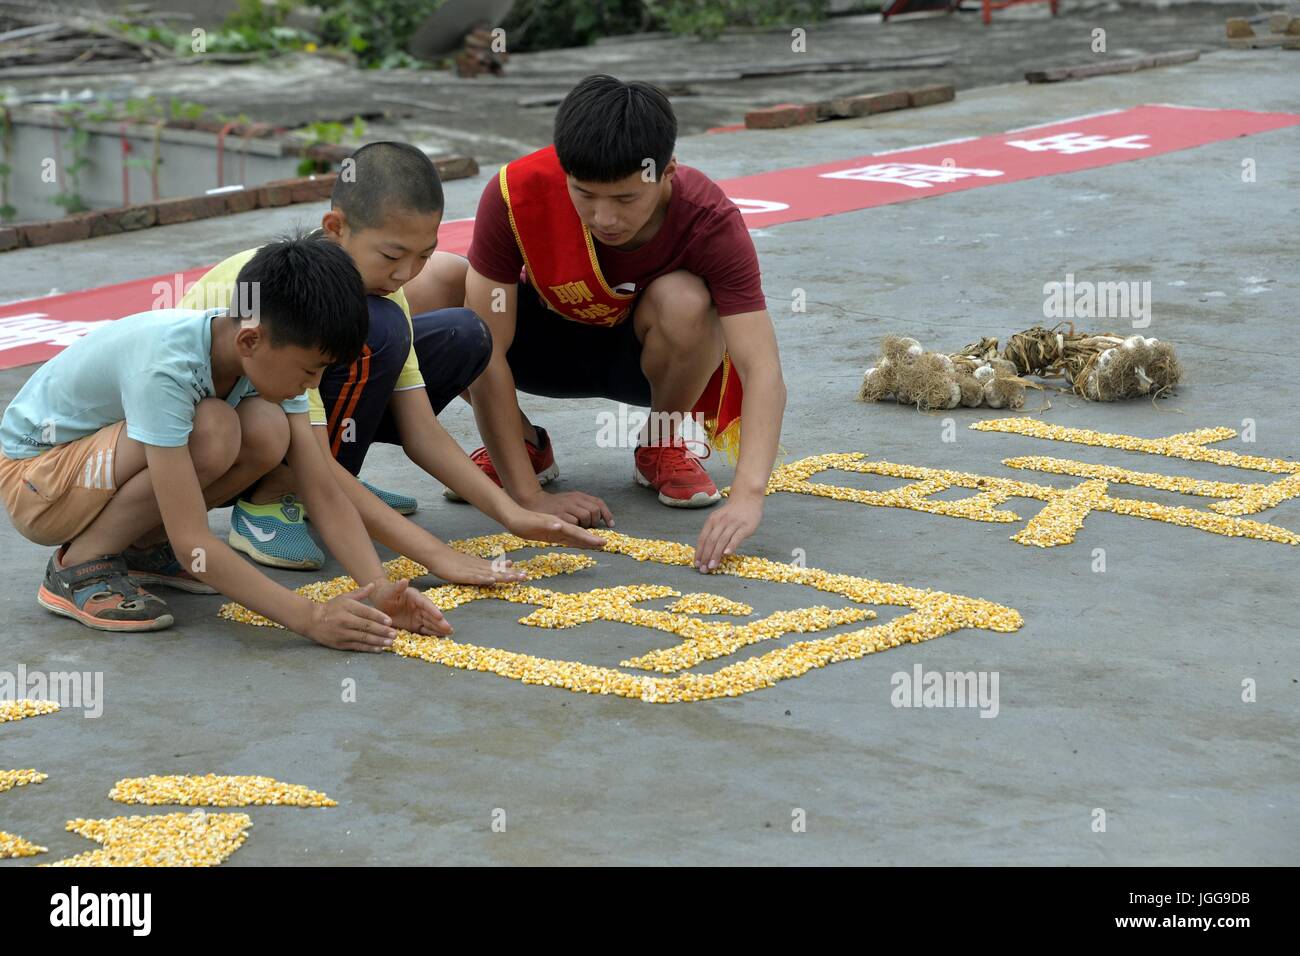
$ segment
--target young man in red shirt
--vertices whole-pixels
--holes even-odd
[[[540,486],[558,474],[548,435],[522,415],[516,392],[567,398],[601,397],[651,409],[655,421],[699,415],[714,446],[739,457],[729,498],[707,519],[697,542],[694,566],[709,573],[759,526],[764,494],[777,451],[786,395],[772,321],[765,307],[757,255],[740,212],[715,183],[697,170],[676,163],[676,119],[666,96],[654,86],[597,75],[585,78],[566,96],[555,117],[554,145],[508,164],[485,190],[479,204],[466,279],[466,306],[488,322],[494,341],[487,369],[468,389],[484,445],[471,457],[521,505],[590,527],[600,520],[612,527],[613,517],[603,500],[580,491],[548,493]],[[719,501],[718,489],[676,428],[635,449],[634,478],[671,507],[703,507]]]

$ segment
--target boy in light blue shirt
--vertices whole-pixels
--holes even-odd
[[[161,584],[203,594],[217,591],[318,642],[337,649],[378,651],[391,644],[396,627],[427,634],[450,634],[450,627],[432,603],[405,581],[389,582],[355,508],[337,486],[307,420],[307,389],[317,387],[323,370],[334,361],[352,361],[364,344],[368,323],[364,286],[350,256],[325,240],[297,237],[266,245],[240,271],[230,310],[159,310],[103,323],[37,370],[6,409],[0,427],[0,496],[18,532],[38,543],[56,546],[37,598],[44,607],[94,628],[115,631],[155,630],[173,623],[166,604],[139,584]],[[302,490],[328,546],[362,588],[318,605],[272,582],[211,533],[205,513],[243,490],[285,458],[304,476]]]

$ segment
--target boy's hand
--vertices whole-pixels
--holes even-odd
[[[371,595],[376,585],[372,583],[313,607],[311,622],[305,632],[308,637],[323,645],[337,650],[381,652],[390,647],[397,633],[391,628],[392,621],[385,611],[360,603]]]
[[[713,513],[705,523],[698,540],[692,565],[705,574],[717,569],[725,555],[733,554],[740,544],[756,530],[761,520],[763,508],[763,498],[733,494]]]
[[[452,634],[452,628],[440,611],[429,598],[417,589],[409,587],[409,579],[402,579],[396,582],[373,582],[367,587],[373,587],[370,597],[373,605],[391,618],[393,626],[415,634],[445,636]]]
[[[510,519],[505,525],[508,530],[519,537],[530,540],[541,540],[569,546],[593,549],[602,549],[605,543],[603,538],[585,530],[577,525],[552,514],[520,509],[517,515]]]
[[[603,521],[607,528],[614,528],[614,521],[611,512],[600,498],[580,492],[568,492],[553,494],[540,490],[536,495],[519,503],[526,509],[558,517],[565,521],[584,527],[594,527],[597,521]]]
[[[428,567],[431,573],[451,583],[482,586],[523,581],[526,577],[525,572],[514,570],[510,560],[498,559],[490,561],[447,548]]]

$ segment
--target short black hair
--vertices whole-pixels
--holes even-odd
[[[445,204],[441,181],[436,166],[423,151],[409,144],[392,141],[379,141],[362,146],[345,160],[332,190],[331,205],[344,213],[348,223],[355,229],[375,228],[382,224],[386,216],[394,212],[441,213]]]
[[[644,170],[645,159],[653,160],[656,179],[672,158],[677,136],[677,121],[669,100],[662,90],[645,82],[625,82],[605,74],[595,74],[581,80],[563,100],[555,117],[554,142],[560,164],[566,173],[581,181],[605,183],[617,181]]]
[[[350,255],[340,245],[319,235],[294,234],[263,245],[239,271],[229,313],[238,321],[254,321],[266,329],[273,347],[289,345],[317,349],[337,363],[350,364],[360,355],[370,329],[365,285]]]

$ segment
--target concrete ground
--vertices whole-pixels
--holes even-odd
[[[252,808],[252,835],[230,865],[471,863],[1294,864],[1300,860],[1296,754],[1300,668],[1294,636],[1296,549],[1107,514],[1090,515],[1075,544],[1043,551],[1006,540],[1017,528],[778,494],[744,552],[787,562],[802,547],[811,566],[989,599],[1021,611],[1025,625],[1014,635],[972,630],[826,668],[735,699],[665,705],[575,694],[409,660],[331,653],[298,637],[216,621],[218,598],[169,597],[179,625],[158,635],[106,637],[45,613],[32,599],[48,552],[0,530],[0,604],[7,627],[0,667],[104,672],[104,716],[86,721],[75,710],[0,727],[5,766],[42,769],[50,780],[0,796],[0,827],[51,847],[49,861],[89,847],[63,821],[132,812],[106,798],[117,778],[154,773],[259,773],[323,790],[341,803],[336,809]],[[1012,477],[1002,458],[1037,453],[1230,482],[1261,478],[1217,467],[965,430],[966,423],[1005,413],[984,409],[928,415],[894,405],[862,406],[853,396],[881,335],[898,331],[945,350],[1041,322],[1044,284],[1071,274],[1101,281],[1152,281],[1153,334],[1177,343],[1189,383],[1170,401],[1097,405],[1055,395],[1043,421],[1151,437],[1254,420],[1257,455],[1294,458],[1297,349],[1292,341],[1300,132],[1292,128],[1134,162],[769,228],[755,234],[790,391],[783,441],[791,457],[862,450],[871,458]],[[801,130],[689,137],[678,156],[720,178],[976,134],[1148,102],[1282,111],[1298,103],[1297,53],[1216,53],[1188,66],[1044,87],[1013,85],[965,91],[954,104]],[[297,207],[5,255],[0,299],[146,276],[213,261],[318,210]],[[565,488],[604,496],[625,533],[692,542],[704,515],[666,510],[630,481],[630,451],[596,446],[597,413],[613,405],[525,399],[524,408],[553,433]],[[489,602],[449,612],[459,640],[605,664],[664,642],[623,625],[594,624],[560,634],[514,624],[525,609]],[[743,598],[763,612],[805,600],[781,586],[662,570],[603,555],[596,568],[553,582],[564,591],[643,581]],[[1001,706],[995,720],[968,709],[895,709],[890,676],[919,664],[926,670],[997,672]],[[469,507],[453,505],[394,448],[375,449],[364,476],[420,497],[419,524],[448,539],[495,531]],[[449,184],[449,216],[469,215],[485,179]],[[447,410],[445,424],[467,449],[479,444],[467,406]],[[1263,513],[1267,522],[1300,529],[1300,501]],[[31,370],[0,372],[0,400],[8,401]],[[332,561],[321,574],[275,574],[288,585],[340,573]],[[1178,496],[1118,487],[1114,494],[1170,502]],[[806,289],[809,311],[791,314],[792,289]],[[940,440],[947,415],[959,423],[955,444]],[[1240,181],[1245,158],[1256,160],[1257,182]],[[341,702],[341,685],[355,679],[357,703]],[[1095,548],[1105,548],[1106,573],[1094,573]],[[1257,701],[1242,702],[1244,680],[1255,681]],[[225,535],[228,512],[213,513],[213,529]],[[791,832],[798,809],[807,832]]]

